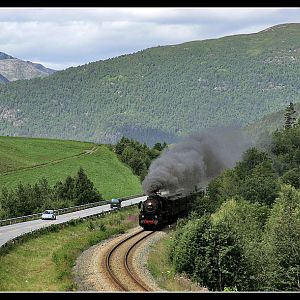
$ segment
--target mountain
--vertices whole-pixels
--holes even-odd
[[[8,79],[0,74],[0,83],[7,83],[10,81]]]
[[[14,59],[15,58],[5,53],[1,52],[0,53],[0,60],[10,59]]]
[[[29,61],[24,61],[13,57],[5,53],[0,52],[0,82],[5,83],[22,79],[29,79],[39,77],[44,77],[50,75],[56,71],[48,68],[47,68],[42,65],[37,63],[33,63]],[[6,78],[6,81],[1,79]]]
[[[248,124],[256,122],[266,115],[273,113],[285,108],[289,102],[300,102],[300,23],[290,23],[277,25],[257,33],[233,35],[216,39],[189,42],[181,44],[149,48],[138,52],[59,71],[47,77],[13,82],[7,85],[0,85],[0,134],[7,135],[72,139],[114,144],[122,135],[139,140],[150,145],[158,141],[174,142],[177,138],[207,127],[221,127],[228,126],[243,127]]]

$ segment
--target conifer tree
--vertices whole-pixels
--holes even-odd
[[[291,101],[289,105],[286,109],[285,112],[285,129],[287,129],[292,128],[295,124],[296,120],[295,115],[296,112],[294,108],[294,105]]]
[[[102,196],[98,192],[94,186],[93,182],[89,180],[82,167],[80,167],[80,168],[75,179],[74,194],[75,200],[77,205],[89,203],[98,201],[102,200]]]

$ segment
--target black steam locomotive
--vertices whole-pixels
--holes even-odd
[[[144,202],[141,201],[139,204],[140,211],[139,216],[139,225],[146,230],[152,230],[159,229],[163,226],[171,223],[175,221],[180,217],[186,216],[191,207],[193,202],[196,198],[196,196],[203,193],[203,189],[198,189],[188,194],[185,194],[183,189],[182,189],[170,194],[168,191],[158,191],[148,196]]]

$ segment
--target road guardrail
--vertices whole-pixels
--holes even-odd
[[[94,207],[99,206],[105,205],[110,203],[110,200],[101,200],[103,201],[94,202],[76,206],[65,208],[58,209],[54,209],[58,214],[59,215],[76,211]],[[41,218],[42,214],[42,213],[43,212],[30,215],[23,216],[12,218],[1,220],[0,221],[0,226],[10,225],[13,224],[21,222],[29,221],[34,220]],[[124,197],[123,197],[118,198],[122,201],[128,200],[134,198],[144,196],[144,194],[137,194],[139,195],[135,195]]]
[[[65,222],[57,224],[52,224],[45,227],[41,227],[37,229],[24,233],[13,238],[12,238],[0,246],[0,255],[3,251],[5,252],[7,248],[11,245],[13,245],[23,241],[26,237],[45,232],[49,231],[49,227],[56,228],[60,228],[66,224],[70,223],[74,221],[74,219],[72,219]],[[104,211],[77,219],[78,220],[88,220],[88,219],[97,217],[116,212],[116,210],[110,210],[108,211]],[[122,201],[131,199],[137,197],[141,195],[137,195],[132,197],[126,197],[126,199],[122,198],[123,199]],[[125,207],[131,207],[135,205],[136,204],[131,204],[127,206]]]

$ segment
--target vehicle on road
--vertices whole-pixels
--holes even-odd
[[[110,208],[115,209],[121,208],[121,200],[116,198],[114,198],[111,200],[110,207]]]
[[[44,220],[56,220],[57,214],[54,210],[45,210],[42,215],[41,219]]]

